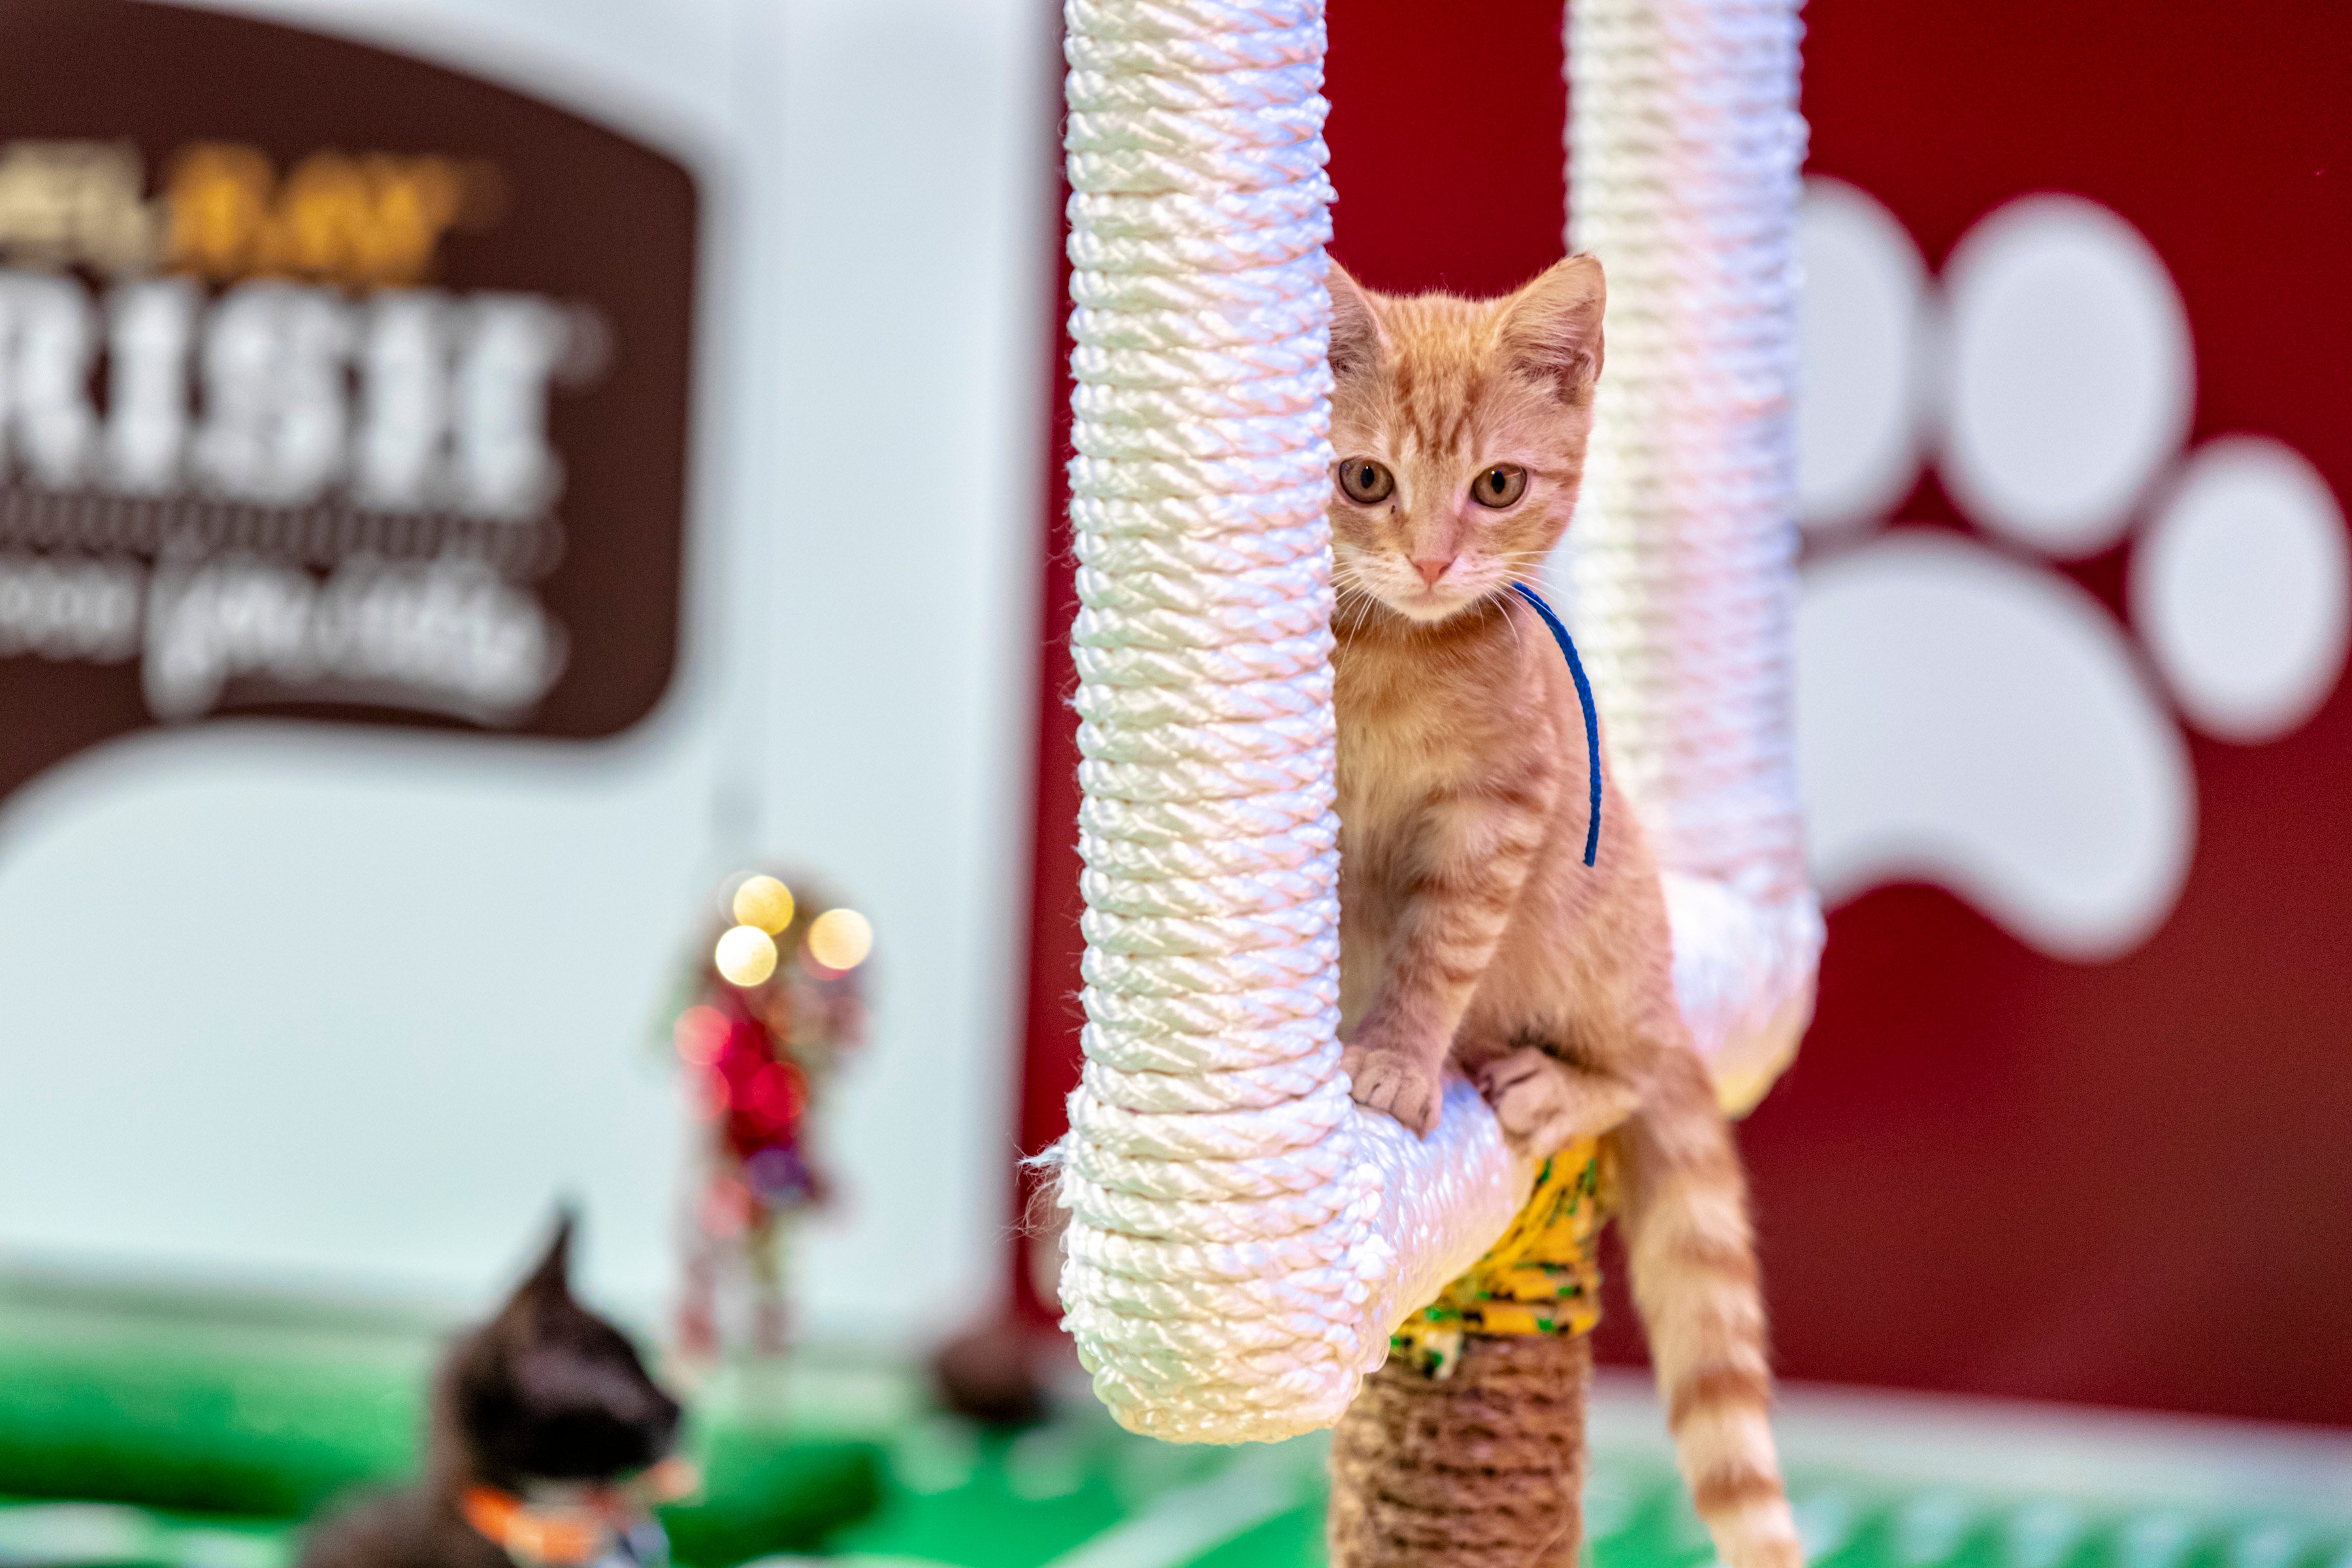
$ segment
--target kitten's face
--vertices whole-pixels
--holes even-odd
[[[494,1319],[456,1351],[451,1384],[457,1440],[467,1447],[467,1469],[483,1480],[520,1491],[538,1482],[604,1481],[643,1470],[666,1457],[676,1436],[681,1407],[651,1380],[629,1341],[572,1298],[567,1282],[570,1223],[567,1218],[547,1257]]]
[[[1441,622],[1533,575],[1570,522],[1581,475],[1593,386],[1601,364],[1604,292],[1599,263],[1580,256],[1564,260],[1517,293],[1497,300],[1470,301],[1436,294],[1399,299],[1363,290],[1335,265],[1331,269],[1334,476],[1330,512],[1342,626],[1369,608],[1359,595],[1415,623]]]

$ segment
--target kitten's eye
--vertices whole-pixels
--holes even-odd
[[[1339,466],[1338,476],[1339,487],[1348,499],[1359,504],[1370,505],[1385,500],[1392,494],[1394,488],[1393,476],[1384,465],[1370,458],[1349,458]]]
[[[1527,472],[1519,466],[1506,464],[1491,468],[1478,476],[1472,485],[1472,498],[1480,505],[1494,509],[1507,508],[1517,502],[1524,493],[1527,481]]]

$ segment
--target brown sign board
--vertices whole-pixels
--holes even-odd
[[[674,160],[579,116],[434,64],[280,25],[136,0],[0,0],[0,798],[49,766],[105,740],[152,726],[258,716],[574,739],[614,736],[647,716],[672,680],[680,609],[698,195]]]

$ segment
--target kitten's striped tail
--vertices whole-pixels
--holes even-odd
[[[1772,1393],[1764,1315],[1741,1165],[1703,1063],[1686,1047],[1668,1050],[1643,1103],[1617,1135],[1622,1195],[1621,1208],[1633,1297],[1643,1321],[1658,1385],[1686,1483],[1727,1568],[1800,1568],[1803,1558],[1784,1490],[1769,1418]]]

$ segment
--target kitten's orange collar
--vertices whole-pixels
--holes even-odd
[[[613,1521],[595,1508],[535,1509],[512,1493],[485,1486],[469,1487],[460,1499],[460,1509],[468,1524],[518,1563],[576,1568],[595,1560],[613,1531]]]
[[[653,1505],[688,1496],[699,1485],[698,1476],[689,1461],[673,1457],[620,1485],[593,1488],[578,1503],[534,1504],[501,1489],[480,1485],[468,1488],[459,1498],[460,1513],[474,1530],[526,1568],[582,1568],[605,1555],[614,1538],[646,1521]]]

